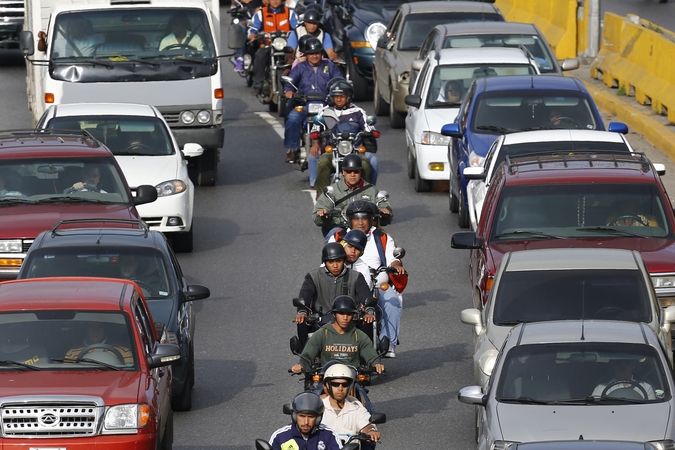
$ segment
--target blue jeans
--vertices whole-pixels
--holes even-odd
[[[304,111],[300,112],[292,109],[286,117],[284,139],[284,145],[285,149],[297,150],[300,145],[300,139],[303,128],[302,127],[306,114]]]
[[[375,154],[369,152],[365,152],[365,155],[370,165],[370,184],[376,185],[377,178],[378,174],[379,165],[378,160]]]
[[[244,53],[245,53],[246,47],[248,41],[247,36],[247,27],[240,22],[238,25],[243,29],[244,41],[244,43],[241,48],[236,51],[234,55],[235,58],[243,57]]]
[[[310,154],[308,154],[308,160],[309,182],[310,186],[314,187],[318,174],[318,163],[321,153],[318,153],[316,157],[314,157]]]
[[[397,345],[400,327],[400,321],[402,309],[402,303],[396,291],[391,287],[385,291],[379,290],[380,296],[379,301],[379,305],[383,313],[381,325],[382,325],[380,336],[381,339],[386,336],[389,338],[391,345]]]

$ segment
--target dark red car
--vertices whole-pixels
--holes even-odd
[[[506,252],[529,249],[574,247],[591,248],[616,248],[640,251],[660,301],[664,307],[675,303],[675,219],[669,198],[659,177],[649,160],[642,154],[609,154],[600,153],[587,155],[564,155],[516,158],[505,162],[498,169],[488,190],[477,231],[454,233],[451,244],[453,248],[471,249],[470,269],[474,306],[480,308],[486,303],[493,279],[502,258]]]
[[[149,185],[139,186],[134,198],[112,153],[88,133],[70,134],[50,130],[38,131],[26,131],[0,132],[0,278],[15,278],[30,246],[40,232],[51,229],[55,223],[65,219],[93,218],[100,219],[139,219],[135,206],[154,201],[157,197],[156,189]]]

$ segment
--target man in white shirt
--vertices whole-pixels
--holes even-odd
[[[643,382],[639,382],[633,378],[633,372],[637,364],[637,359],[613,359],[609,363],[614,372],[614,376],[607,384],[599,384],[593,391],[592,396],[605,398],[610,397],[649,400],[655,400],[656,396],[653,388],[649,383]]]
[[[169,21],[169,28],[173,31],[162,39],[159,46],[159,50],[170,49],[170,47],[175,46],[174,48],[182,47],[191,47],[199,51],[203,51],[204,49],[203,43],[199,35],[193,33],[189,30],[190,26],[189,18],[181,15],[173,15]]]

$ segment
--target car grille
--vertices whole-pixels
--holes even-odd
[[[0,18],[13,18],[22,19],[24,15],[24,2],[21,0],[0,0]]]
[[[0,411],[2,418],[2,432],[4,437],[13,438],[82,437],[95,435],[98,428],[98,419],[101,415],[95,403],[88,404],[80,403],[56,405],[52,402],[46,403],[36,402],[18,405],[4,405]]]
[[[31,246],[34,241],[34,239],[23,239],[22,242],[22,252],[24,253],[28,252]]]
[[[149,225],[147,226],[160,226],[162,223],[162,217],[145,217],[141,218]]]

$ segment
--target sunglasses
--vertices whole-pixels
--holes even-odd
[[[336,388],[338,387],[342,387],[346,388],[349,387],[350,383],[348,382],[334,382],[332,381],[330,382],[331,386]]]
[[[343,169],[344,172],[348,174],[362,173],[361,172],[361,170],[351,170]]]

